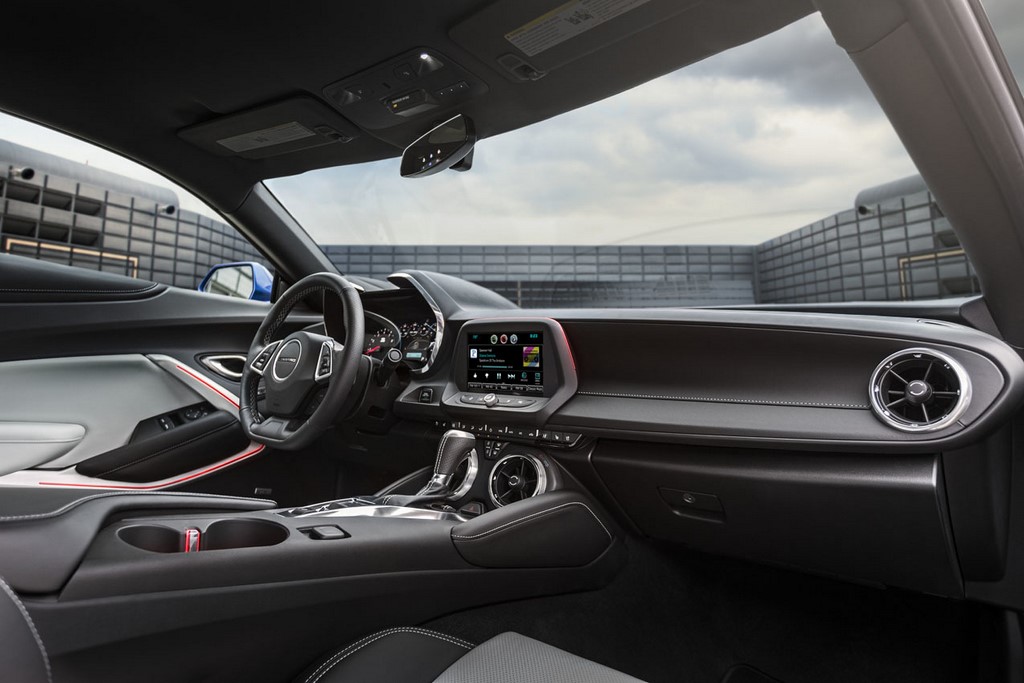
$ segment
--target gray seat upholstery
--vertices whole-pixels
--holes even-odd
[[[423,629],[401,628],[379,632],[338,650],[308,669],[295,683],[352,683],[370,681],[377,683],[641,683],[638,679],[530,638],[511,632],[500,634],[475,647],[463,640]]]
[[[488,683],[641,683],[636,679],[559,649],[515,633],[503,633],[477,646],[459,638],[419,628],[401,627],[378,632],[337,650],[311,666],[297,679],[296,683]],[[0,577],[0,670],[20,683],[53,683],[50,666],[44,645],[26,609],[12,589]]]

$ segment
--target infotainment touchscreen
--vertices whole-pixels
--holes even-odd
[[[543,373],[542,360],[543,332],[510,330],[497,332],[470,332],[468,336],[467,382],[469,390],[535,394],[543,394]]]

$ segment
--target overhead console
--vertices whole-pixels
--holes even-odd
[[[369,69],[327,86],[323,95],[352,121],[368,130],[384,129],[401,124],[420,114],[450,109],[488,92],[487,85],[448,57],[433,49],[417,48]]]
[[[462,327],[455,347],[452,378],[444,390],[441,403],[447,412],[458,417],[542,424],[575,393],[577,386],[576,372],[571,351],[561,325],[554,320],[543,318],[508,318],[469,322]]]

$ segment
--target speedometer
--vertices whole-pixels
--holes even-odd
[[[364,350],[365,355],[382,355],[389,349],[398,346],[399,342],[399,338],[394,329],[385,326],[366,335]]]

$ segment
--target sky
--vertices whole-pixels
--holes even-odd
[[[915,167],[847,56],[837,47],[820,17],[815,14],[761,39],[597,103],[529,127],[478,142],[471,172],[445,172],[418,180],[399,178],[399,159],[317,171],[268,181],[268,185],[317,241],[323,244],[755,244],[852,206],[859,190],[916,173]],[[0,114],[0,137],[157,184],[170,185],[153,172],[90,145]],[[1024,8],[1018,0],[984,0],[986,8],[1017,75],[1024,73]],[[201,202],[177,188],[183,208],[212,214]]]

